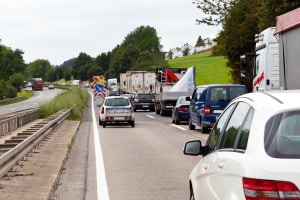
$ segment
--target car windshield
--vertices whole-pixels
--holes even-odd
[[[268,154],[273,157],[280,158],[300,158],[300,110],[298,111],[294,111],[278,114],[270,119],[268,121],[265,128],[265,149]]]
[[[106,106],[127,106],[131,104],[129,102],[128,99],[122,98],[113,98],[111,99],[106,99],[106,100],[104,104]]]

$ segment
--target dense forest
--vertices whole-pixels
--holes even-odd
[[[119,73],[125,72],[129,70],[152,70],[156,68],[168,67],[168,63],[165,59],[164,53],[161,52],[162,46],[160,40],[154,27],[146,26],[140,26],[128,34],[121,43],[108,52],[99,52],[98,56],[94,58],[83,52],[73,59],[67,61],[63,64],[59,66],[54,66],[47,60],[40,59],[36,60],[31,63],[25,63],[23,57],[24,52],[19,49],[12,49],[2,44],[0,46],[0,99],[14,97],[20,91],[26,80],[30,80],[33,77],[42,77],[44,81],[53,82],[64,78],[67,81],[72,79],[89,80],[95,75],[104,75],[109,78],[112,77],[119,77]],[[217,44],[213,49],[212,55],[222,55],[226,57],[228,61],[226,66],[230,68],[232,79],[237,83],[243,83],[247,85],[251,85],[251,80],[241,80],[240,75],[240,55],[247,52],[253,52],[255,45],[253,36],[266,28],[275,25],[275,17],[296,8],[300,6],[299,0],[200,0],[196,0],[192,3],[206,16],[201,19],[195,19],[198,23],[202,23],[213,26],[216,25],[222,25],[222,29],[215,40]]]

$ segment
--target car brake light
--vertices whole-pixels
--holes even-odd
[[[210,107],[205,107],[204,110],[204,114],[206,115],[210,115],[211,111]]]
[[[179,106],[178,111],[188,111],[188,108],[184,107],[180,107]]]
[[[296,185],[290,182],[284,181],[267,180],[247,178],[243,177],[243,187],[246,200],[277,200],[275,199],[284,200],[300,200],[300,192]]]
[[[103,106],[101,109],[101,114],[104,114],[105,112],[105,108]]]

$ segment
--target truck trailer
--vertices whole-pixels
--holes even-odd
[[[155,72],[143,71],[128,71],[128,72],[120,74],[120,87],[123,92],[128,93],[134,94],[135,93],[152,93],[154,89],[156,76]]]
[[[187,69],[161,69],[157,70],[157,76],[155,88],[155,108],[156,114],[164,115],[171,114],[173,108],[176,104],[177,101],[180,96],[191,96],[195,87],[195,67],[191,67]]]

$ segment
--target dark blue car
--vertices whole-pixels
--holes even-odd
[[[195,126],[199,126],[202,133],[207,133],[211,127],[212,128],[218,117],[229,103],[233,99],[243,94],[247,93],[247,90],[245,86],[240,84],[214,84],[208,85],[197,86],[194,90],[192,97],[186,97],[186,100],[190,100],[189,113],[189,129],[194,131]]]
[[[189,120],[189,109],[190,101],[186,101],[186,97],[184,96],[180,97],[179,97],[177,101],[175,106],[173,107],[172,112],[172,123],[179,124],[181,122],[188,122]]]

